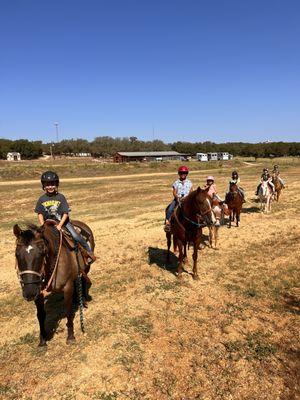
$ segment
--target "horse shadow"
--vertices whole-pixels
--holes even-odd
[[[47,335],[47,341],[50,341],[54,336],[58,329],[59,324],[62,319],[66,317],[66,312],[63,293],[51,293],[45,300],[45,306],[44,306],[46,314],[45,324],[45,328]]]
[[[46,297],[44,307],[46,313],[45,326],[47,341],[49,341],[53,338],[56,333],[60,331],[59,327],[60,321],[67,317],[66,312],[66,308],[63,293],[51,293]],[[79,308],[76,284],[74,282],[73,305],[73,309],[75,315]],[[88,294],[88,302],[92,299]]]
[[[243,207],[242,210],[243,213],[248,213],[246,214],[253,213],[259,213],[260,211],[260,207],[256,206],[252,206],[250,207]],[[260,200],[256,201],[256,203],[260,202],[258,201]]]
[[[169,262],[167,262],[167,250],[153,247],[148,247],[148,257],[149,265],[155,264],[156,265],[160,268],[168,271],[175,275],[176,275],[177,268],[178,264],[178,259],[176,255],[172,252],[170,250],[170,255]]]
[[[155,264],[160,268],[166,270],[176,276],[177,276],[178,258],[174,253],[175,252],[170,251],[169,263],[167,260],[167,249],[163,249],[156,247],[148,247],[148,259],[149,265]],[[204,247],[209,247],[209,235],[203,234],[200,245]],[[188,273],[186,274],[192,275],[192,274],[183,268],[183,272]],[[189,249],[189,246],[186,248]]]

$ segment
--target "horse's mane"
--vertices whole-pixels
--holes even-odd
[[[29,223],[27,223],[26,226],[27,229],[21,231],[20,237],[21,241],[24,245],[28,246],[33,239],[35,238],[35,234],[38,230],[39,229],[36,225]]]

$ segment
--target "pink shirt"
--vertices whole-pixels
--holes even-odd
[[[215,193],[216,195],[217,193],[217,189],[215,184],[213,184],[209,187],[208,194],[212,199]]]

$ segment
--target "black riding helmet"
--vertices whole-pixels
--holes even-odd
[[[41,182],[43,187],[44,187],[46,183],[53,182],[58,186],[59,184],[59,178],[57,174],[55,172],[51,171],[45,171],[41,176]]]

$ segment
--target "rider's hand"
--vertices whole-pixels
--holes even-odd
[[[62,228],[63,227],[59,224],[57,225],[56,226],[57,230],[59,230],[59,232]]]

